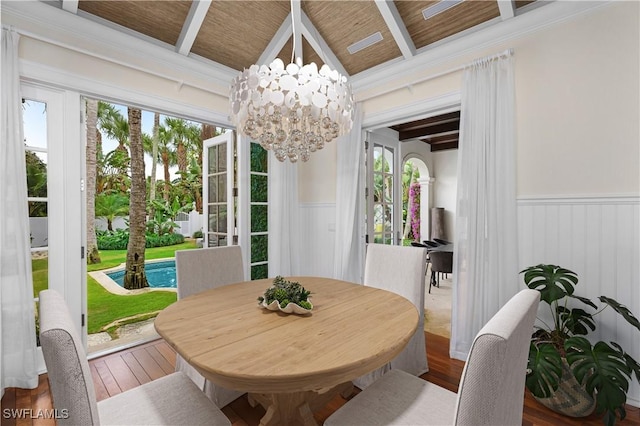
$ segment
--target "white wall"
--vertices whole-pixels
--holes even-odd
[[[457,168],[458,150],[445,150],[432,153],[434,175],[435,181],[432,185],[434,190],[433,207],[443,207],[445,210],[445,230],[446,234],[445,239],[452,241],[454,240],[457,185]]]

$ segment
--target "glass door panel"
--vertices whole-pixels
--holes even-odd
[[[233,188],[234,179],[233,132],[229,131],[223,134],[207,140],[203,142],[204,155],[203,160],[206,165],[207,174],[203,180],[203,213],[206,219],[204,223],[205,227],[203,234],[205,247],[225,246],[234,244],[235,226]]]
[[[367,166],[368,174],[367,180],[368,184],[367,218],[372,218],[367,224],[368,241],[381,244],[398,244],[397,237],[400,227],[398,220],[401,215],[398,209],[401,204],[398,200],[400,196],[397,190],[399,178],[395,172],[399,169],[398,165],[399,159],[399,148],[397,138],[395,140],[388,135],[368,132]]]

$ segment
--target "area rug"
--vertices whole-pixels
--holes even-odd
[[[428,332],[445,337],[450,338],[451,308],[452,283],[450,274],[448,279],[440,278],[440,287],[432,287],[429,294],[427,281],[427,291],[425,291],[425,322],[424,329]]]

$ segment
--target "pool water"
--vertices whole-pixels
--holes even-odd
[[[145,270],[148,283],[151,288],[176,288],[176,280],[175,261],[173,260],[168,261],[145,263]],[[106,273],[115,282],[122,287],[124,286],[123,282],[125,270]]]

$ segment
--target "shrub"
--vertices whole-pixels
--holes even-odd
[[[194,232],[192,237],[195,239],[198,238],[203,238],[203,234],[202,230],[199,230]]]
[[[106,231],[97,231],[98,249],[101,250],[126,250],[127,248],[129,237],[129,231],[121,229],[112,232]],[[161,236],[157,235],[158,234],[147,233],[145,237],[146,239],[145,247],[148,248],[169,246],[184,243],[184,236],[180,234],[165,234]]]

